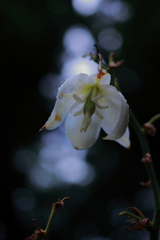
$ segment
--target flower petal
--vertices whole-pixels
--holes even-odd
[[[118,90],[114,87],[109,85],[107,86],[103,86],[103,94],[105,101],[106,99],[106,103],[109,107],[110,108],[106,109],[104,113],[105,113],[104,118],[102,125],[103,129],[109,134],[103,139],[107,140],[108,139],[112,140],[116,140],[122,137],[126,130],[128,124],[129,118],[129,108],[127,103],[125,99],[121,93],[117,91]]]
[[[55,104],[55,106],[49,118],[42,129],[53,129],[59,126],[63,121],[66,115],[70,108],[74,105],[75,101],[73,97],[73,96],[75,85],[79,78],[79,75],[77,75],[70,79],[68,79],[59,87],[57,96],[57,100]]]
[[[99,84],[102,85],[109,85],[111,80],[111,76],[107,71],[101,78],[99,81]],[[98,74],[92,74],[90,77],[90,83],[96,84],[97,82],[97,78]]]
[[[58,95],[59,97],[60,93],[65,94],[73,94],[75,91],[75,87],[77,83],[81,80],[85,81],[86,77],[88,80],[89,76],[85,74],[79,74],[77,75],[76,75],[69,79],[65,79],[67,80],[58,88]]]
[[[73,96],[68,96],[63,104],[60,100],[57,100],[54,108],[50,116],[45,124],[43,128],[47,129],[48,130],[54,129],[60,125],[63,121],[67,113],[72,106],[75,102],[75,100],[71,97]]]
[[[101,124],[102,120],[98,118],[95,114],[92,116],[92,120],[86,132],[80,132],[80,130],[83,118],[84,118],[84,114],[82,114],[78,116],[73,116],[73,115],[76,111],[80,110],[81,105],[79,104],[75,104],[74,106],[69,112],[66,118],[65,125],[65,132],[67,137],[75,149],[81,150],[84,149],[91,147],[96,141],[98,137],[101,126]]]
[[[121,145],[126,148],[130,148],[130,142],[129,133],[129,129],[128,126],[124,134],[121,138],[117,139],[116,142],[117,142]]]
[[[107,72],[108,73],[104,74],[99,82],[100,85],[109,85],[111,80],[111,75]]]
[[[96,82],[96,78],[96,74],[94,74],[95,77],[92,78],[86,74],[79,74],[79,78],[75,86],[75,93],[80,94],[86,93]]]
[[[82,98],[83,100],[88,92],[88,88],[86,88],[86,83],[89,83],[89,76],[86,74],[79,74],[72,77],[74,78],[68,79],[59,87],[57,96],[57,100],[54,108],[49,118],[42,129],[41,130],[45,128],[46,129],[53,129],[59,126],[63,121],[70,108],[74,105],[75,101],[75,100],[73,97],[73,95],[76,91],[76,89],[81,90],[82,90],[82,93],[80,95]]]

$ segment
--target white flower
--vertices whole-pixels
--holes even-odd
[[[54,108],[48,120],[42,128],[43,129],[54,129],[60,125],[66,116],[65,127],[65,132],[67,137],[72,144],[75,149],[85,149],[90,147],[94,144],[98,137],[101,127],[108,135],[103,139],[110,140],[115,140],[125,147],[129,147],[129,132],[127,127],[129,119],[129,110],[128,105],[125,99],[121,93],[114,87],[110,85],[111,75],[100,67],[99,68],[99,74],[94,74],[90,76],[86,74],[81,74],[77,75],[70,79],[68,79],[62,84],[58,90],[57,100]]]

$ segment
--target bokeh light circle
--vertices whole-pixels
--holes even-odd
[[[99,8],[100,13],[104,14],[103,15],[103,18],[107,17],[108,18],[113,22],[124,22],[130,19],[133,15],[133,10],[132,6],[128,3],[124,1],[118,0],[106,0],[102,2]]]
[[[90,164],[85,161],[86,153],[87,155],[87,150],[78,151],[74,149],[66,138],[63,132],[60,127],[52,132],[42,132],[41,137],[40,144],[41,148],[37,156],[37,159],[27,175],[27,179],[29,186],[31,186],[35,189],[39,191],[46,191],[49,189],[56,187],[63,187],[69,185],[75,184],[81,186],[85,186],[89,184],[94,180],[95,176],[95,172],[94,168]]]
[[[90,61],[86,58],[76,57],[78,58],[68,59],[69,60],[64,63],[62,70],[62,78],[64,78],[64,79],[73,77],[74,75],[82,73],[87,74],[89,75],[98,73],[98,69],[97,71],[98,66],[95,62],[91,61]]]
[[[116,29],[112,28],[108,28],[104,29],[99,33],[98,38],[99,43],[103,49],[107,50],[108,51],[115,51],[119,49],[122,45],[123,41],[123,39],[121,35]]]
[[[56,175],[66,182],[69,183],[75,184],[86,185],[90,183],[93,179],[95,175],[95,173],[92,167],[83,160],[81,159],[82,158],[69,156],[65,158],[63,162],[61,161],[57,162],[56,166],[55,167],[55,171]]]
[[[79,15],[89,16],[95,13],[97,10],[101,2],[101,0],[72,0],[72,3],[73,7],[77,13],[81,14]]]
[[[72,26],[72,27],[68,29],[65,33],[63,37],[63,43],[65,50],[73,56],[73,54],[79,56],[80,56],[88,52],[89,52],[90,48],[95,44],[95,41],[89,30],[86,27],[82,26]]]

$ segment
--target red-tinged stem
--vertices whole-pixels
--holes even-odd
[[[150,179],[152,191],[153,191],[154,201],[155,205],[153,221],[153,227],[150,231],[149,229],[150,235],[150,240],[158,240],[159,227],[160,223],[160,205],[159,192],[156,178],[154,169],[153,164],[152,162],[146,162],[145,165]],[[150,149],[146,137],[134,115],[132,111],[130,109],[130,122],[136,133],[138,137],[141,147],[144,156],[146,153],[150,153]]]

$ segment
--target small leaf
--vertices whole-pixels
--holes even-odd
[[[36,240],[41,234],[41,232],[37,229],[36,229],[33,234],[29,237],[24,240]]]
[[[135,225],[131,227],[129,227],[125,226],[126,229],[133,230],[138,230],[136,231],[144,230],[150,228],[152,228],[153,227],[150,220],[148,219],[150,218],[147,218],[140,220],[137,222],[135,223],[134,221]],[[128,221],[125,222],[132,222],[128,220]],[[131,220],[133,220],[132,218]]]

